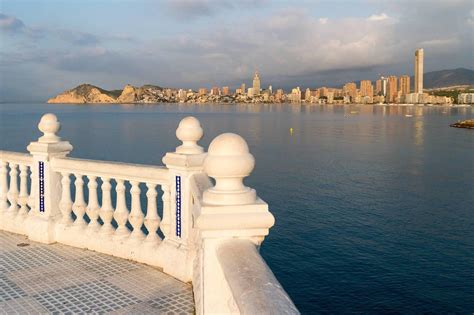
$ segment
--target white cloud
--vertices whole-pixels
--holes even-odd
[[[426,71],[458,67],[472,67],[472,53],[473,14],[468,1],[461,1],[456,4],[440,2],[429,6],[419,2],[409,3],[400,1],[387,4],[382,3],[378,12],[370,17],[352,17],[338,18],[316,17],[296,4],[291,8],[272,9],[267,12],[257,14],[241,9],[238,19],[228,19],[226,10],[222,9],[209,18],[203,17],[195,24],[191,22],[182,24],[180,33],[141,40],[137,38],[135,43],[126,43],[130,38],[127,34],[114,38],[100,34],[75,33],[66,37],[67,41],[51,29],[40,38],[25,37],[25,41],[34,47],[21,49],[12,45],[10,49],[0,52],[0,65],[5,73],[16,73],[31,68],[42,69],[41,76],[34,77],[39,81],[51,73],[58,77],[65,76],[70,80],[64,83],[87,81],[108,87],[118,88],[129,82],[136,84],[150,83],[164,86],[196,88],[200,86],[221,85],[233,86],[244,80],[249,81],[255,68],[260,71],[263,85],[271,83],[276,87],[304,86],[331,85],[342,80],[370,79],[381,73],[398,75],[412,72],[413,53],[416,48],[425,47]],[[9,29],[14,24],[21,28],[29,28],[4,16],[4,26]],[[18,70],[19,65],[25,63],[29,66]],[[18,38],[28,33],[23,30],[19,34]],[[181,2],[184,7],[193,1]],[[33,76],[40,71],[31,71]],[[41,95],[45,98],[52,95]]]
[[[375,14],[368,17],[367,20],[372,21],[381,21],[389,19],[389,16],[387,14],[383,13],[379,14]]]
[[[319,23],[325,25],[323,24],[327,24],[328,20],[328,18],[319,18]]]

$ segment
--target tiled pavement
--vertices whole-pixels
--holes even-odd
[[[0,231],[0,314],[36,314],[40,313],[69,314],[85,313],[106,314],[194,314],[194,305],[191,285],[183,283],[151,267],[144,265],[90,251],[70,247],[59,244],[47,245],[31,242],[26,237]]]

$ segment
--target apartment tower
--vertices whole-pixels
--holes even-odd
[[[398,78],[395,76],[390,76],[388,77],[387,86],[387,103],[395,103],[396,101],[397,96],[398,92],[397,85]]]
[[[414,92],[420,94],[424,93],[423,92],[423,65],[424,53],[423,49],[417,49],[415,53],[415,70],[414,68],[415,74],[415,88]]]
[[[404,75],[399,78],[400,85],[399,90],[400,88],[401,95],[405,95],[410,93],[410,77],[408,75]]]
[[[256,70],[253,80],[253,95],[259,95],[261,90],[260,80],[258,72]]]

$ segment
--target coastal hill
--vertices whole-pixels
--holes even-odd
[[[172,102],[179,102],[178,96],[169,89],[153,85],[145,85],[138,88],[128,84],[121,90],[115,90],[109,91],[90,84],[82,84],[74,88],[66,91],[48,100],[48,103],[77,103],[81,104],[88,103],[149,103]],[[474,71],[469,69],[461,68],[456,69],[436,71],[432,72],[426,72],[424,75],[424,85],[425,89],[441,88],[441,87],[474,85]],[[194,95],[187,101],[208,102],[218,101],[221,102],[235,102],[240,100],[235,96],[225,96],[221,97],[215,96],[200,96]],[[257,102],[264,101],[256,97],[252,102]],[[413,76],[410,82],[414,82]]]
[[[456,69],[427,72],[424,75],[424,88],[430,89],[446,87],[454,86],[469,85],[474,85],[474,70],[463,68],[458,68]],[[411,81],[414,85],[414,77],[412,76]]]
[[[115,103],[117,99],[122,92],[121,90],[117,90],[109,91],[105,90],[93,85],[89,84],[83,84],[71,89],[66,91],[48,100],[48,103]]]
[[[135,87],[131,85],[127,85],[121,90],[115,90],[109,91],[90,84],[82,84],[74,88],[66,91],[48,100],[48,103],[77,103],[81,104],[90,103],[139,103],[137,102],[149,103],[165,101],[167,100],[162,99],[163,88],[158,86],[150,85],[145,85],[141,87]]]

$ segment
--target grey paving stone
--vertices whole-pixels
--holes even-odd
[[[155,268],[110,256],[94,252],[58,244],[48,245],[32,242],[22,236],[0,231],[0,314],[104,314],[108,313],[119,314],[194,314],[192,286],[181,282]],[[21,243],[28,246],[16,246]]]

